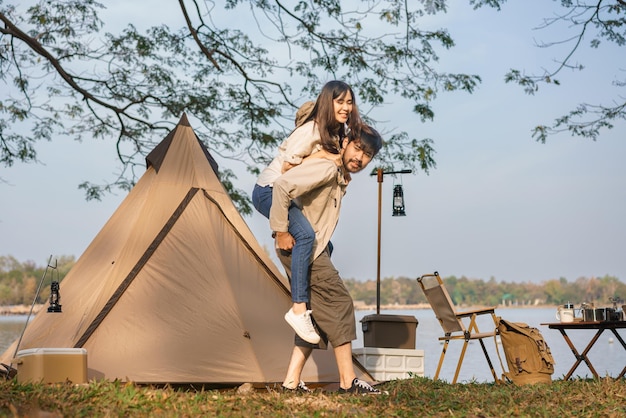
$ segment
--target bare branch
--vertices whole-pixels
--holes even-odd
[[[188,14],[183,0],[179,0],[179,4],[183,13],[187,26],[190,32],[196,43],[200,49],[211,62],[217,70],[221,71],[220,67],[213,57],[215,50],[209,51],[207,47],[199,40],[197,32],[193,26]],[[193,2],[195,3],[197,9],[197,3]]]
[[[49,62],[65,82],[74,90],[84,97],[85,101],[92,101],[103,107],[111,110],[118,115],[124,113],[130,119],[143,123],[144,121],[134,117],[125,113],[123,109],[102,100],[96,97],[88,91],[82,88],[75,80],[73,76],[68,73],[54,56],[40,44],[38,40],[28,35],[15,26],[3,13],[0,13],[0,19],[6,26],[5,33],[19,39],[30,47],[30,48]],[[93,109],[92,113],[97,114]]]

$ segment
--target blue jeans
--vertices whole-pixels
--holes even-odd
[[[288,231],[296,241],[291,252],[291,275],[290,279],[292,299],[293,303],[309,303],[309,266],[312,260],[313,248],[315,241],[315,233],[309,222],[298,207],[292,203],[289,208],[288,215],[289,222]],[[255,185],[252,195],[252,201],[255,208],[269,220],[269,214],[272,203],[272,188],[269,186],[263,186]]]

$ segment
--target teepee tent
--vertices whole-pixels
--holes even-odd
[[[183,115],[178,125],[147,157],[147,170],[61,283],[62,313],[39,312],[27,326],[19,347],[16,341],[0,358],[3,363],[10,364],[16,351],[31,348],[86,348],[88,361],[88,378],[153,383],[208,383],[225,384],[282,382],[293,346],[293,332],[282,318],[291,303],[287,281],[260,246],[233,204],[216,175],[217,165]],[[315,351],[304,370],[303,379],[308,382],[338,382],[338,373],[331,349]],[[370,381],[370,376],[355,359],[356,373]]]

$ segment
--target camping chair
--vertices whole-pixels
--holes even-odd
[[[462,312],[457,312],[451,299],[438,272],[421,276],[417,280],[445,333],[439,340],[444,342],[442,351],[434,378],[434,381],[438,379],[448,347],[449,342],[453,340],[463,340],[463,345],[458,362],[452,384],[456,383],[468,344],[472,340],[478,340],[481,346],[492,374],[496,382],[500,382],[497,376],[483,341],[484,338],[494,338],[497,333],[495,307],[485,308]],[[494,325],[491,332],[479,332],[477,321],[479,315],[491,315]],[[463,320],[467,321],[469,317],[469,323],[467,329]]]

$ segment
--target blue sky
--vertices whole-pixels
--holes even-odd
[[[608,45],[594,51],[585,47],[576,57],[586,68],[581,72],[566,72],[559,77],[563,86],[543,86],[536,96],[526,96],[519,87],[503,83],[504,73],[513,66],[531,73],[552,66],[561,49],[535,47],[534,41],[562,40],[567,35],[562,29],[534,30],[552,11],[554,1],[508,1],[500,13],[488,9],[476,11],[455,1],[448,13],[427,22],[433,26],[448,28],[457,46],[440,54],[440,70],[480,74],[483,82],[474,94],[440,94],[434,103],[435,121],[424,124],[400,101],[392,101],[370,113],[383,131],[404,130],[418,137],[431,137],[435,141],[437,168],[428,175],[420,173],[396,179],[386,176],[383,185],[383,204],[381,277],[415,277],[437,269],[443,276],[453,275],[502,281],[541,281],[563,277],[571,281],[581,277],[612,275],[626,281],[626,220],[626,164],[626,123],[619,123],[595,142],[562,134],[552,137],[547,144],[539,144],[530,137],[533,126],[550,122],[582,102],[610,104],[622,91],[610,83],[624,77],[624,52]],[[40,159],[45,165],[18,165],[0,170],[2,202],[0,209],[0,253],[44,265],[49,256],[72,255],[79,257],[125,196],[121,194],[106,197],[102,202],[86,202],[77,184],[85,180],[104,182],[119,169],[112,143],[92,140],[79,143],[60,137],[53,143],[40,144]],[[377,202],[378,187],[375,178],[363,173],[356,175],[343,202],[342,217],[334,237],[336,266],[345,278],[370,279],[376,278]],[[107,2],[111,14],[121,23],[141,21],[141,12],[122,2]],[[394,182],[402,182],[405,191],[407,217],[391,217],[391,196]],[[263,246],[273,248],[266,219],[256,214],[245,219]],[[255,180],[239,167],[231,167],[241,175],[237,187],[251,192]],[[159,9],[163,16],[173,15],[165,9]]]

